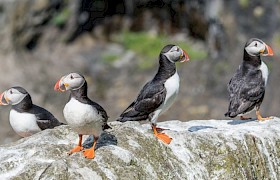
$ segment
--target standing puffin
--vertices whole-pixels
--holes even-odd
[[[68,102],[65,106],[63,112],[65,119],[72,129],[79,134],[79,140],[78,145],[74,148],[68,153],[69,155],[75,152],[79,152],[79,151],[83,150],[82,143],[82,135],[94,135],[94,143],[92,148],[84,150],[83,154],[87,158],[91,159],[95,157],[94,149],[97,141],[103,130],[110,128],[107,124],[108,117],[106,111],[98,104],[89,99],[87,95],[87,83],[84,77],[77,73],[71,73],[64,76],[55,84],[54,90],[58,91],[63,92],[70,90],[70,97]]]
[[[229,105],[228,111],[224,116],[233,118],[239,115],[241,120],[251,119],[246,117],[242,116],[254,110],[256,110],[257,120],[268,120],[273,118],[271,117],[262,117],[259,110],[265,94],[265,88],[267,84],[268,76],[269,72],[266,64],[262,61],[260,56],[273,56],[273,52],[271,48],[261,40],[256,38],[252,38],[247,42],[245,46],[244,51],[243,61],[232,78],[228,84],[228,88],[230,104]]]
[[[145,120],[149,119],[155,136],[164,142],[168,144],[171,142],[172,138],[163,133],[158,132],[158,130],[162,130],[161,128],[157,128],[156,125],[157,120],[160,114],[167,110],[171,106],[175,99],[178,93],[179,89],[179,76],[178,76],[175,63],[178,62],[185,62],[189,60],[188,54],[179,47],[175,45],[166,45],[161,51],[159,57],[159,66],[158,70],[156,74],[152,80],[146,83],[138,95],[135,101],[132,102],[124,111],[117,120],[121,122],[130,121],[138,121]]]
[[[58,121],[50,112],[43,108],[33,104],[30,94],[22,87],[13,87],[3,92],[0,96],[0,105],[11,105],[12,107],[9,118],[10,123],[13,129],[16,133],[22,137],[27,137],[46,129],[51,129],[55,127],[63,124]]]

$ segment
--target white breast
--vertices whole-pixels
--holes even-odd
[[[166,92],[166,97],[164,102],[164,106],[163,109],[166,110],[171,106],[175,99],[179,91],[179,86],[180,80],[178,75],[176,71],[176,73],[166,81],[164,85],[166,89],[167,93]]]
[[[12,109],[10,112],[10,118],[9,116],[10,124],[16,133],[23,137],[31,136],[32,135],[36,133],[41,131],[41,130],[37,124],[37,119],[35,115],[34,114],[24,113],[20,113]]]
[[[102,117],[98,114],[97,110],[90,105],[86,104],[80,102],[74,98],[71,98],[69,102],[65,105],[63,112],[65,119],[72,129],[76,131],[77,133],[86,135],[87,134],[92,134],[96,136],[100,135],[102,131]]]
[[[260,65],[259,70],[261,70],[263,79],[264,79],[265,83],[266,86],[268,78],[269,73],[267,65],[262,61],[261,66]]]
[[[164,85],[166,89],[166,97],[164,103],[155,111],[153,116],[151,120],[152,123],[156,123],[158,116],[169,108],[173,103],[179,91],[179,85],[180,81],[178,73],[176,72],[175,74],[168,79],[167,80],[164,84]]]

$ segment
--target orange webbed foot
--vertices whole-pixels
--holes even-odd
[[[275,117],[269,116],[271,117],[262,117],[260,111],[258,110],[256,111],[257,119],[260,121],[270,120],[274,118]]]
[[[260,121],[270,120],[274,118],[272,116],[268,117],[262,117],[260,116],[256,118]]]
[[[154,135],[156,136],[156,137],[162,141],[167,144],[170,144],[172,140],[172,138],[171,138],[167,135],[164,133],[158,133]]]
[[[171,138],[167,135],[164,133],[159,133],[157,130],[157,128],[155,125],[152,125],[152,130],[153,128],[154,134],[155,136],[162,141],[167,144],[171,144],[170,143],[172,140],[172,138]],[[158,129],[162,129],[160,128],[158,128]]]
[[[83,153],[85,157],[85,158],[92,159],[96,156],[95,155],[94,147],[92,147],[92,148],[84,150]]]
[[[70,155],[76,152],[79,152],[83,150],[83,147],[81,146],[76,146],[76,147],[70,150],[67,154]]]

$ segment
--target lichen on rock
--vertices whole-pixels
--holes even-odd
[[[174,139],[169,146],[155,138],[149,124],[145,124],[141,125],[137,122],[128,122],[124,123],[114,122],[110,122],[111,129],[104,133],[100,138],[97,144],[96,157],[92,160],[84,158],[81,152],[69,156],[65,153],[74,146],[78,140],[77,134],[70,129],[67,125],[48,130],[43,131],[32,136],[4,146],[0,146],[0,177],[3,179],[280,179],[279,159],[280,155],[280,119],[274,118],[273,120],[261,122],[255,121],[225,120],[198,120],[186,122],[176,121],[168,121],[159,123],[160,127],[171,129],[164,132]],[[90,136],[83,145],[90,148],[93,139]]]

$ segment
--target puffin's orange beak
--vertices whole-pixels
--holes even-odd
[[[180,62],[186,62],[190,60],[188,54],[187,55],[186,51],[183,50],[183,52],[181,56],[180,57],[181,61],[180,59]]]
[[[263,56],[273,56],[274,55],[273,52],[272,48],[269,46],[265,44],[265,49],[262,53]]]
[[[8,105],[9,103],[8,104],[9,100],[7,97],[6,99],[4,93],[6,92],[3,92],[0,96],[0,105]]]
[[[62,78],[61,79],[57,81],[54,87],[54,90],[57,91],[62,92],[66,91],[66,89],[63,83],[61,86],[60,84]]]

